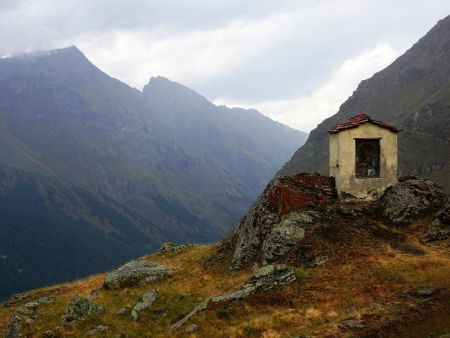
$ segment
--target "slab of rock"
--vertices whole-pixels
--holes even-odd
[[[381,216],[388,224],[399,225],[403,224],[412,219],[434,212],[442,207],[446,201],[447,197],[440,186],[430,181],[422,179],[409,179],[387,189],[385,193],[378,202],[378,208]]]
[[[5,338],[14,338],[23,336],[22,327],[23,324],[31,324],[37,316],[36,313],[37,308],[43,304],[49,304],[54,301],[48,297],[44,296],[29,302],[17,308],[15,312],[10,319],[4,331],[3,336]]]
[[[121,308],[116,312],[116,315],[124,315],[130,312],[131,310],[131,306],[129,305],[126,306]]]
[[[260,268],[256,273],[254,277],[238,290],[233,292],[209,298],[199,304],[187,315],[172,325],[170,330],[174,330],[178,328],[188,321],[188,320],[207,308],[210,303],[220,303],[242,299],[258,291],[267,290],[293,282],[296,278],[294,270],[286,265],[280,264],[278,265],[267,265]]]
[[[364,326],[366,326],[362,320],[350,319],[342,321],[342,326],[347,329],[361,329],[366,327]]]
[[[108,289],[118,289],[126,287],[132,287],[158,281],[163,279],[168,276],[173,274],[173,270],[170,269],[162,264],[144,259],[140,259],[131,261],[113,271],[106,274],[104,283],[104,287]]]
[[[424,288],[420,288],[412,291],[411,294],[415,297],[421,299],[428,298],[432,296],[435,292],[435,288],[425,287]]]
[[[138,320],[140,312],[150,307],[157,298],[158,298],[159,294],[156,290],[152,290],[143,294],[133,308],[131,312],[131,316],[135,321]]]
[[[104,325],[98,325],[92,328],[87,331],[86,332],[87,335],[96,335],[102,333],[104,333],[109,330],[109,327]]]
[[[78,296],[74,296],[70,301],[66,310],[62,318],[63,324],[75,324],[88,318],[100,315],[105,313],[105,309],[103,305],[95,301],[82,297]]]

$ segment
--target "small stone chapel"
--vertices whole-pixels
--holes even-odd
[[[372,199],[383,193],[385,189],[397,183],[397,133],[400,131],[393,126],[371,118],[368,114],[359,114],[342,123],[339,123],[329,130],[329,154],[330,176],[335,177],[337,192],[343,197],[351,195],[361,199]]]

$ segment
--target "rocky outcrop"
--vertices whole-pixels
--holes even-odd
[[[131,312],[131,316],[135,321],[139,319],[139,316],[140,312],[150,307],[157,298],[158,298],[159,294],[156,290],[152,290],[145,293],[141,296],[139,300],[134,307]]]
[[[83,297],[76,296],[71,299],[65,312],[62,318],[63,324],[73,325],[88,318],[101,315],[105,313],[105,309],[103,305],[99,303]]]
[[[188,320],[207,308],[209,304],[215,304],[242,299],[258,291],[266,290],[291,283],[296,279],[295,273],[293,269],[285,265],[267,265],[259,269],[253,278],[238,290],[233,292],[222,295],[209,298],[199,304],[187,315],[172,325],[170,330],[174,330],[178,328],[188,321]]]
[[[117,289],[127,287],[132,287],[146,284],[158,281],[168,276],[173,274],[173,270],[159,263],[151,261],[142,258],[127,263],[119,268],[106,274],[104,283],[104,287],[108,289]]]
[[[168,253],[179,252],[183,249],[189,246],[191,244],[175,244],[170,242],[166,242],[164,243],[163,243],[159,251],[159,253],[163,253],[161,254]]]
[[[315,174],[302,173],[291,177],[278,177],[269,183],[257,201],[237,225],[233,233],[234,251],[231,266],[238,269],[249,265],[254,262],[268,262],[273,261],[287,252],[303,238],[304,234],[303,228],[321,216],[323,210],[331,203],[337,200],[334,178]]]
[[[381,217],[386,223],[394,225],[400,225],[408,222],[408,221],[434,212],[444,205],[447,197],[440,186],[430,181],[422,179],[409,179],[387,189],[385,193],[378,202],[378,209]]]
[[[13,338],[20,337],[24,336],[23,331],[23,325],[28,325],[32,323],[37,316],[36,312],[37,308],[43,304],[49,304],[53,302],[50,298],[44,296],[27,303],[19,307],[15,312],[8,322],[3,334],[3,338]]]

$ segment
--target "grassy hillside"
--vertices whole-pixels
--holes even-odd
[[[424,245],[417,240],[418,235],[429,223],[429,219],[415,221],[408,228],[391,229],[381,224],[343,223],[329,230],[329,242],[324,242],[320,249],[325,254],[332,254],[324,266],[313,268],[296,267],[297,280],[293,283],[278,289],[255,294],[245,299],[211,307],[174,332],[169,331],[170,325],[207,297],[233,290],[247,280],[254,273],[250,269],[237,272],[231,271],[222,263],[208,261],[215,249],[215,245],[201,245],[187,247],[180,253],[152,254],[146,258],[162,263],[175,270],[175,274],[168,279],[152,285],[118,290],[101,290],[104,275],[100,274],[73,282],[33,291],[24,298],[7,304],[0,307],[0,328],[4,328],[9,317],[19,305],[45,294],[55,299],[55,303],[39,307],[37,319],[25,330],[32,336],[38,337],[48,329],[68,337],[84,337],[86,330],[100,323],[109,326],[108,337],[120,333],[128,337],[287,337],[295,336],[328,337],[426,337],[431,331],[436,336],[450,332],[450,293],[448,282],[450,278],[450,248],[449,241]],[[71,297],[75,295],[88,295],[94,290],[100,289],[99,294],[93,298],[106,306],[106,315],[72,326],[61,326],[61,317]],[[117,310],[127,305],[133,306],[144,292],[150,289],[158,289],[161,297],[135,322],[129,316],[117,315]],[[426,299],[419,299],[414,296],[414,289],[428,287],[436,289],[433,296]],[[348,319],[363,320],[364,328],[350,329],[343,326],[342,321]],[[184,330],[191,324],[199,325],[197,330],[189,333]],[[378,229],[375,237],[372,229]]]

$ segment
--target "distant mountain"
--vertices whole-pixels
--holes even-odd
[[[362,82],[350,98],[342,104],[338,113],[320,123],[311,133],[308,140],[281,169],[279,174],[290,174],[305,171],[328,173],[328,140],[327,131],[333,124],[365,111],[375,118],[394,125],[403,130],[399,135],[399,160],[400,174],[411,174],[430,178],[441,184],[450,192],[450,15],[442,20],[402,56],[385,69],[377,73],[371,78]]]
[[[306,134],[277,123],[253,110],[231,109],[216,106],[194,91],[161,77],[151,79],[142,93],[100,71],[74,46],[63,49],[0,59],[0,230],[2,234],[0,241],[0,298],[16,291],[73,278],[107,269],[116,264],[154,249],[163,241],[188,242],[206,242],[215,240],[232,226],[247,209],[263,187],[276,171],[306,139]]]

